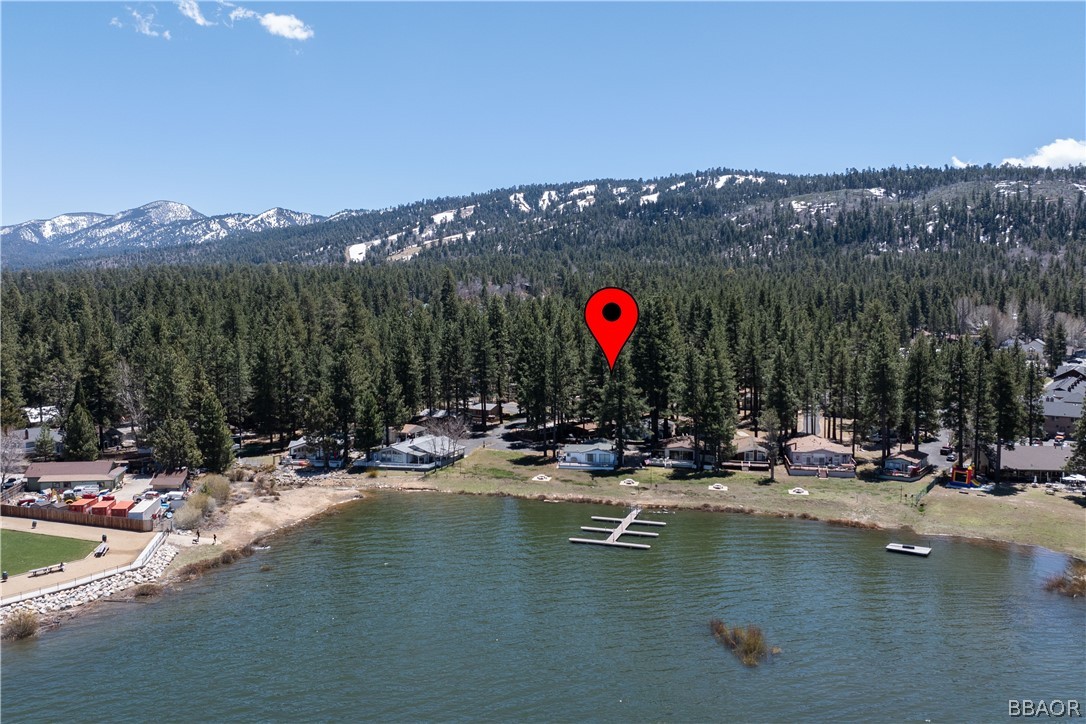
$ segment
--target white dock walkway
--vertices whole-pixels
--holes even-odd
[[[570,542],[575,543],[590,544],[639,549],[648,549],[652,546],[647,544],[627,542],[619,540],[623,535],[649,537],[658,537],[658,533],[643,531],[629,530],[630,525],[666,526],[666,522],[637,519],[642,510],[636,507],[624,518],[612,518],[600,516],[592,516],[592,520],[606,522],[618,523],[617,527],[611,529],[586,526],[581,527],[582,531],[606,533],[610,535],[605,539],[576,538],[571,536]]]

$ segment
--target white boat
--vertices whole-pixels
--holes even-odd
[[[891,543],[886,546],[887,551],[909,554],[923,556],[927,556],[931,553],[931,548],[926,547],[895,543]]]

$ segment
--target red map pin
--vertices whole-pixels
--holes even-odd
[[[603,352],[612,371],[621,351],[631,335],[638,321],[639,311],[635,299],[625,290],[614,287],[606,287],[594,293],[587,302],[585,308],[585,320],[587,325]]]

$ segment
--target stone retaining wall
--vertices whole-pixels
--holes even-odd
[[[0,622],[4,621],[14,612],[20,610],[30,610],[40,614],[45,614],[69,609],[122,591],[132,586],[158,580],[166,568],[180,550],[172,544],[163,544],[150,556],[143,567],[97,580],[78,587],[36,597],[0,608]]]

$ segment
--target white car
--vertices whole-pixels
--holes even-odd
[[[951,463],[956,462],[957,458],[956,453],[952,452],[946,456],[946,461]]]

